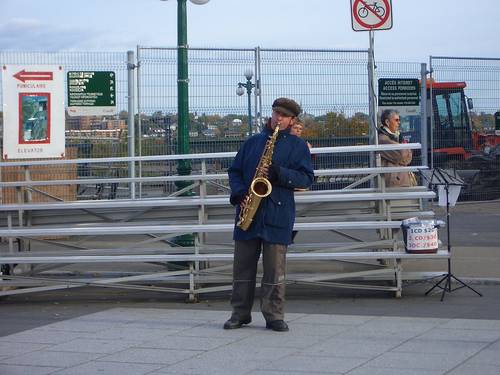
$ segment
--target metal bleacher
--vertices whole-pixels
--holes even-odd
[[[205,173],[207,160],[233,158],[235,153],[219,153],[127,158],[60,160],[43,161],[47,164],[111,162],[131,162],[188,159],[201,161],[201,172],[185,176],[130,177],[105,179],[105,183],[136,184],[155,182],[189,181],[193,184],[184,190],[194,189],[197,193],[193,196],[174,195],[153,198],[11,203],[0,206],[0,236],[6,240],[0,251],[0,264],[9,265],[11,272],[0,277],[0,286],[10,286],[9,290],[0,291],[0,296],[91,285],[122,288],[144,289],[187,294],[192,301],[201,293],[230,290],[232,251],[231,234],[234,224],[234,208],[230,206],[227,193],[210,194],[207,186],[215,182],[218,188],[227,186],[227,173]],[[297,217],[295,228],[303,239],[290,246],[288,259],[295,264],[322,261],[321,270],[305,273],[288,272],[289,283],[316,283],[329,286],[382,290],[401,296],[404,276],[402,260],[423,259],[445,259],[450,256],[445,250],[432,254],[405,254],[400,238],[393,238],[393,230],[400,228],[401,220],[415,216],[432,218],[433,212],[425,208],[424,202],[434,197],[434,193],[423,186],[386,190],[380,177],[384,173],[402,171],[418,171],[426,167],[412,166],[398,168],[362,167],[315,170],[315,176],[357,176],[358,181],[341,190],[316,190],[296,193]],[[315,154],[358,152],[365,153],[390,149],[419,148],[419,143],[418,144],[354,146],[312,149]],[[30,189],[37,186],[100,183],[103,179],[56,180],[0,182],[0,188]],[[85,266],[91,264],[102,264],[114,272],[101,268],[98,277],[82,272],[72,275],[67,267]],[[175,241],[177,236],[194,233],[194,243],[180,248]],[[20,165],[27,169],[38,162],[1,162],[0,167]],[[333,262],[345,262],[350,265],[342,272],[334,272]],[[152,270],[135,271],[133,266],[139,263],[153,265]],[[372,187],[358,187],[365,181],[372,181]],[[61,266],[66,267],[64,272],[59,271]],[[393,282],[387,285],[387,278]]]

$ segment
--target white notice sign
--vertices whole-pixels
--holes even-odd
[[[22,159],[64,157],[65,149],[65,123],[64,100],[64,77],[62,67],[57,65],[3,65],[2,70],[3,112],[4,117],[3,154],[3,159]]]

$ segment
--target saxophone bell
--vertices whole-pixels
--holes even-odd
[[[272,185],[267,178],[262,177],[258,177],[253,180],[250,187],[252,193],[256,195],[261,198],[267,197],[271,192],[272,190]]]

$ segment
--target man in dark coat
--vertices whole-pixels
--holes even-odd
[[[224,325],[224,329],[235,329],[251,322],[251,314],[254,298],[258,260],[262,251],[263,257],[263,276],[261,284],[261,310],[266,321],[266,328],[276,331],[288,331],[288,326],[284,320],[286,255],[287,246],[292,242],[292,233],[295,217],[294,189],[307,188],[312,184],[314,176],[309,148],[303,140],[290,134],[290,129],[301,110],[300,106],[293,100],[286,98],[278,98],[272,104],[272,116],[264,130],[260,133],[248,139],[241,147],[228,171],[231,190],[230,202],[236,206],[236,223],[266,144],[276,126],[280,129],[274,148],[272,163],[266,171],[272,186],[272,193],[262,200],[250,226],[246,231],[235,225],[233,236],[235,243],[233,274],[233,287],[231,302],[233,311],[231,317]]]

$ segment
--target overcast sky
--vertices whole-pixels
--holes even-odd
[[[135,50],[136,46],[174,47],[177,43],[177,1],[139,0],[0,0],[0,50],[27,51],[116,51]],[[233,47],[359,49],[368,49],[368,32],[353,32],[351,25],[350,0],[212,0],[204,5],[194,5],[188,1],[188,42],[191,47]],[[428,62],[429,55],[444,56],[499,57],[498,39],[500,35],[500,0],[392,0],[393,12],[393,29],[375,32],[375,52],[377,60],[394,61]]]

